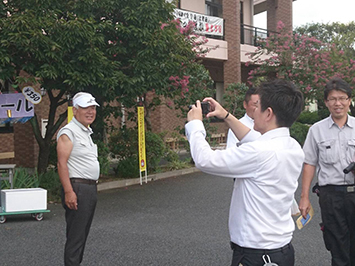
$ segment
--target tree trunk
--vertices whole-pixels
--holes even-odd
[[[144,101],[145,115],[145,122],[147,131],[152,131],[152,125],[150,115],[150,110],[147,103],[145,102],[147,101]]]
[[[47,170],[48,163],[49,161],[50,147],[50,143],[45,143],[45,145],[39,149],[39,154],[38,159],[37,170],[39,174],[41,173],[45,173]]]
[[[61,100],[62,96],[63,96],[64,92],[60,92],[55,98],[50,90],[46,92],[48,92],[48,96],[50,99],[50,108],[48,116],[48,122],[46,130],[46,134],[44,139],[41,134],[39,125],[36,113],[30,121],[32,126],[35,137],[39,146],[39,153],[38,157],[37,170],[38,174],[44,173],[46,172],[49,160],[50,148],[50,144],[53,137],[56,132],[61,125],[67,117],[67,111],[61,114],[55,122],[55,116],[58,106],[59,106],[67,102],[67,100]]]

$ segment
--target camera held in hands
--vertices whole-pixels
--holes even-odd
[[[210,111],[210,106],[209,102],[201,102],[202,114],[205,115],[209,113]],[[189,107],[189,111],[192,107],[192,106],[191,104]]]
[[[343,171],[346,175],[347,174],[355,169],[355,162],[351,162]]]

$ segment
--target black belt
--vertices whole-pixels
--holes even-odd
[[[320,186],[320,191],[331,192],[329,191],[337,192],[350,193],[355,192],[355,185],[327,185],[325,186]]]
[[[287,249],[290,249],[291,247],[291,243],[288,244],[280,248],[274,249],[261,249],[245,248],[238,245],[232,242],[230,242],[232,250],[243,251],[244,253],[255,254],[269,254],[273,253],[282,252]]]
[[[94,180],[79,178],[70,178],[70,181],[73,183],[82,183],[92,185],[96,185],[98,182],[98,180]]]

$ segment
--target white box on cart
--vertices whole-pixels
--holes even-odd
[[[24,189],[11,189],[1,190],[1,207],[3,212],[18,212],[22,211],[43,210],[47,210],[47,190],[40,188],[26,188]]]

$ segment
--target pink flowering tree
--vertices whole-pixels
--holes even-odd
[[[252,64],[258,67],[249,72],[249,82],[254,85],[263,80],[269,78],[281,78],[289,80],[295,83],[303,92],[306,100],[317,100],[320,106],[323,102],[323,90],[325,85],[328,80],[334,77],[340,77],[347,81],[351,86],[355,86],[355,61],[344,56],[344,52],[340,50],[334,45],[323,43],[315,38],[304,35],[293,34],[286,31],[282,22],[279,22],[278,27],[279,34],[272,34],[266,39],[258,41],[260,45],[255,52],[249,54],[251,60],[246,64]]]

